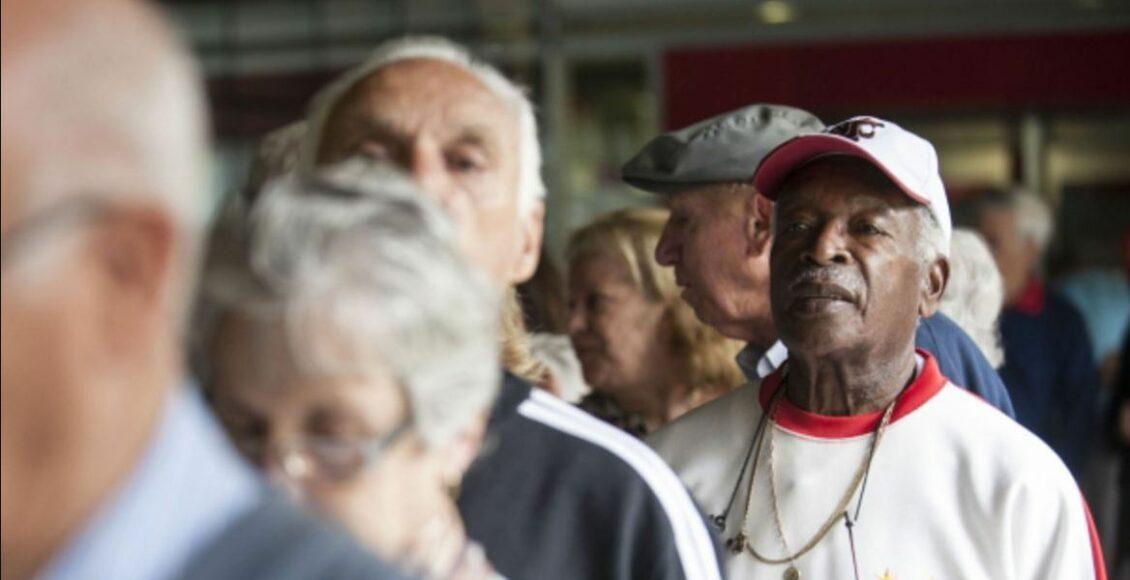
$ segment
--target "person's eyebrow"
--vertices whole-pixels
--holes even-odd
[[[448,143],[456,145],[467,145],[481,147],[492,155],[498,148],[498,139],[493,129],[484,125],[471,125],[460,129]]]
[[[366,116],[360,123],[359,138],[361,141],[374,139],[394,141],[404,139],[408,133],[405,130],[398,128],[392,123],[385,119],[370,117]]]
[[[856,216],[878,219],[889,219],[895,216],[897,208],[884,205],[870,205],[858,208],[852,213]]]

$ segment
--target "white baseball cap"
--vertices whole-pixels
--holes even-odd
[[[928,207],[942,230],[946,251],[949,246],[952,228],[950,211],[944,186],[939,173],[937,153],[929,142],[889,121],[860,115],[830,126],[820,133],[798,136],[782,144],[768,154],[757,168],[753,178],[754,187],[763,195],[775,201],[780,187],[790,173],[814,159],[830,155],[846,155],[864,159],[880,170],[910,198]]]

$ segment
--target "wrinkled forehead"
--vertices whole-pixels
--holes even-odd
[[[916,208],[919,204],[911,199],[880,170],[864,160],[847,156],[829,156],[814,160],[793,171],[782,183],[776,205],[777,213],[807,210],[826,212],[894,212],[898,210]]]
[[[516,148],[518,123],[515,109],[470,71],[454,63],[428,58],[416,58],[395,62],[383,67],[356,83],[339,99],[330,112],[323,142],[343,138],[343,133],[376,132],[404,138],[417,138],[424,134],[441,139],[471,133],[482,139],[496,141]]]

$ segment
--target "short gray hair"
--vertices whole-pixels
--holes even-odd
[[[946,245],[945,235],[936,215],[927,205],[918,205],[915,209],[919,223],[919,234],[916,240],[916,251],[922,263],[929,264],[940,258],[947,258],[950,254],[950,248]]]
[[[546,188],[540,172],[542,161],[536,119],[533,106],[528,98],[525,90],[508,79],[494,67],[472,56],[467,49],[445,38],[432,36],[414,36],[389,41],[379,46],[367,61],[348,71],[316,95],[311,104],[306,144],[303,150],[303,166],[309,168],[315,163],[317,151],[324,137],[325,126],[330,116],[341,100],[356,84],[387,66],[407,60],[428,59],[451,63],[471,73],[492,92],[512,108],[519,124],[518,163],[519,167],[518,184],[519,207],[527,211],[545,197]]]
[[[1036,195],[1022,189],[1015,189],[1009,193],[1012,208],[1015,213],[1015,219],[1019,235],[1034,242],[1042,255],[1051,240],[1053,232],[1053,222],[1051,212],[1047,204]]]
[[[25,64],[6,68],[3,107],[4,129],[33,135],[32,156],[26,161],[34,205],[79,192],[89,192],[107,197],[156,203],[194,241],[204,226],[207,215],[208,150],[204,95],[198,68],[186,51],[174,41],[169,29],[150,7],[96,5],[80,2],[50,40],[34,44]],[[130,13],[133,30],[124,38],[118,27],[125,7]]]
[[[265,185],[272,180],[298,170],[301,150],[305,142],[307,129],[305,120],[299,120],[273,130],[262,137],[257,144],[243,193],[249,203],[253,203]]]
[[[290,351],[300,369],[315,376],[362,376],[380,369],[389,369],[404,390],[416,428],[429,444],[441,443],[468,426],[488,408],[496,394],[501,376],[498,368],[497,297],[482,275],[465,264],[455,247],[454,230],[443,213],[418,192],[409,180],[393,170],[354,160],[308,176],[287,176],[270,184],[249,213],[230,206],[212,240],[201,295],[197,354],[198,370],[206,376],[208,356],[215,351],[215,325],[224,314],[233,312],[282,321]]]
[[[1022,188],[1017,187],[1007,191],[995,187],[985,190],[958,205],[955,220],[963,226],[979,227],[982,215],[987,210],[1007,211],[1012,213],[1015,219],[1016,235],[1035,243],[1040,253],[1044,252],[1050,243],[1054,234],[1054,220],[1051,210],[1045,201],[1038,196]]]
[[[1003,280],[989,248],[981,236],[972,229],[956,228],[952,234],[950,255],[951,273],[949,282],[941,301],[940,310],[951,318],[970,336],[993,366],[998,368],[1004,363],[1004,355],[1000,340],[997,320],[1003,305],[1004,293]]]

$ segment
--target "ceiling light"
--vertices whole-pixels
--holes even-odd
[[[774,25],[787,23],[795,20],[797,14],[794,5],[784,0],[765,0],[757,5],[756,10],[756,14],[759,20],[766,24]]]

